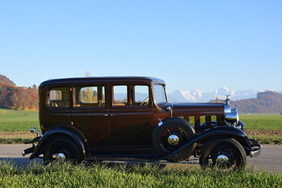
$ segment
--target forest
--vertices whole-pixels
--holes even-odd
[[[33,111],[38,110],[38,93],[35,86],[27,88],[25,87],[18,87],[10,80],[6,77],[2,75],[0,75],[0,108],[6,109],[21,110],[29,110]]]

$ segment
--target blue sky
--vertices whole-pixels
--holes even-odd
[[[7,76],[19,86],[39,85],[42,81],[53,78],[74,77],[83,77],[87,71],[93,76],[151,76],[165,79],[169,93],[177,89],[190,90],[197,88],[203,91],[210,91],[225,86],[232,90],[239,89],[267,89],[282,90],[282,1],[278,0],[228,1],[190,1],[186,0],[180,1],[163,0],[159,1],[115,1],[99,0],[79,1],[64,0],[56,1],[0,1],[0,73]]]

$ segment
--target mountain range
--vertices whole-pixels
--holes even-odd
[[[272,91],[250,90],[240,90],[232,91],[225,87],[224,88],[220,88],[212,92],[203,92],[197,89],[190,91],[185,91],[177,90],[174,92],[168,94],[169,101],[172,102],[222,102],[226,99],[226,95],[230,95],[232,108],[237,108],[240,113],[282,113],[282,91],[276,92]],[[23,110],[38,110],[38,92],[35,85],[31,87],[17,87],[16,84],[5,76],[0,74],[0,108],[8,109]],[[145,99],[145,96],[140,97]]]
[[[168,93],[168,97],[169,101],[174,102],[208,102],[215,99],[224,100],[226,99],[226,95],[229,95],[231,100],[235,101],[238,100],[242,100],[247,99],[256,98],[258,93],[263,92],[270,91],[274,91],[272,90],[256,90],[252,89],[242,90],[233,90],[233,91],[225,87],[223,87],[210,92],[203,92],[198,89],[196,89],[189,91],[185,91],[177,90],[171,93]],[[275,92],[282,93],[282,91],[277,91]]]

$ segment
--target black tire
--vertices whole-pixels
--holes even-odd
[[[64,161],[70,161],[74,164],[78,164],[82,162],[83,160],[83,156],[79,153],[81,153],[78,146],[73,139],[66,137],[61,136],[53,139],[49,142],[44,152],[44,158],[43,156],[44,162],[44,164],[47,165],[54,162],[58,161],[57,155],[60,153],[64,155],[65,157]],[[59,162],[63,160],[61,158],[61,160]]]
[[[244,149],[241,144],[237,141],[233,139],[229,138],[219,138],[211,141],[207,143],[202,147],[201,154],[199,161],[202,168],[212,168],[216,167],[222,169],[227,169],[231,170],[240,169],[244,169],[246,165],[246,153]]]
[[[152,135],[152,142],[154,149],[158,155],[163,157],[174,151],[186,143],[195,136],[195,132],[193,128],[188,122],[183,119],[179,118],[171,118],[166,120],[165,120],[162,125],[155,128]],[[167,158],[166,159],[166,160],[174,162],[182,161],[183,160],[188,159],[193,152],[196,146],[196,142],[188,148],[179,152],[176,154]],[[179,139],[179,143],[175,145],[171,145],[168,140],[171,135],[176,135]]]

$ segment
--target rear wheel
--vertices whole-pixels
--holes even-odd
[[[47,147],[45,151],[44,152],[44,164],[47,165],[54,162],[59,162],[70,161],[74,164],[78,164],[82,162],[83,158],[80,153],[80,151],[77,145],[74,141],[73,139],[66,137],[58,137],[56,138],[55,138],[49,142]]]
[[[246,164],[246,153],[244,149],[241,144],[237,141],[233,139],[216,139],[211,141],[204,145],[202,149],[201,154],[199,161],[202,168],[214,168],[216,167],[222,169],[226,169],[230,170],[237,169],[241,169],[245,168]]]

